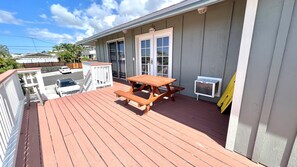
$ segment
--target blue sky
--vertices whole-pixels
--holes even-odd
[[[64,42],[73,43],[77,41],[109,28],[139,17],[179,2],[182,0],[49,0],[45,1],[39,0],[22,0],[18,1],[14,0],[2,0],[0,3],[0,44],[8,46],[11,53],[31,53],[51,50],[52,46]]]

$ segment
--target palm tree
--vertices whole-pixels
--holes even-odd
[[[73,58],[71,58],[74,62],[78,61],[79,58],[84,48],[80,45],[73,44],[67,43],[62,43],[58,45],[56,45],[52,48],[60,53],[59,55],[66,55],[64,54],[65,53],[61,54],[62,52],[66,52],[70,53]]]

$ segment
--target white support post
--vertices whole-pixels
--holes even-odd
[[[36,73],[36,77],[38,84],[40,93],[45,95],[46,93],[46,92],[43,79],[42,77],[41,70],[38,70]]]
[[[227,137],[225,148],[232,151],[234,150],[235,143],[238,124],[242,101],[247,71],[248,64],[250,53],[255,23],[258,4],[258,0],[248,0],[246,6],[242,35],[240,47],[239,56],[236,75],[236,79],[232,104],[230,117],[229,122]]]

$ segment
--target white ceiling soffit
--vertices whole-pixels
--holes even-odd
[[[188,12],[196,9],[214,4],[225,0],[186,0],[179,3],[163,9],[144,16],[139,18],[120,25],[114,27],[101,32],[89,37],[77,42],[77,44],[89,44],[94,43],[95,40],[115,33],[122,32],[123,30],[127,30],[153,22],[161,20],[170,17],[175,16],[179,14]]]

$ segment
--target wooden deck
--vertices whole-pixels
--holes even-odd
[[[244,157],[224,149],[228,123],[228,115],[222,115],[214,104],[202,101],[196,101],[195,99],[180,95],[175,96],[176,101],[164,100],[155,103],[146,116],[142,114],[144,108],[138,108],[136,104],[128,105],[124,105],[124,102],[116,98],[114,91],[119,89],[126,90],[130,88],[126,85],[115,82],[113,87],[101,89],[94,91],[47,101],[44,106],[39,105],[32,103],[29,109],[25,110],[17,160],[17,166],[117,166],[167,166],[221,166],[256,166],[258,165]]]

